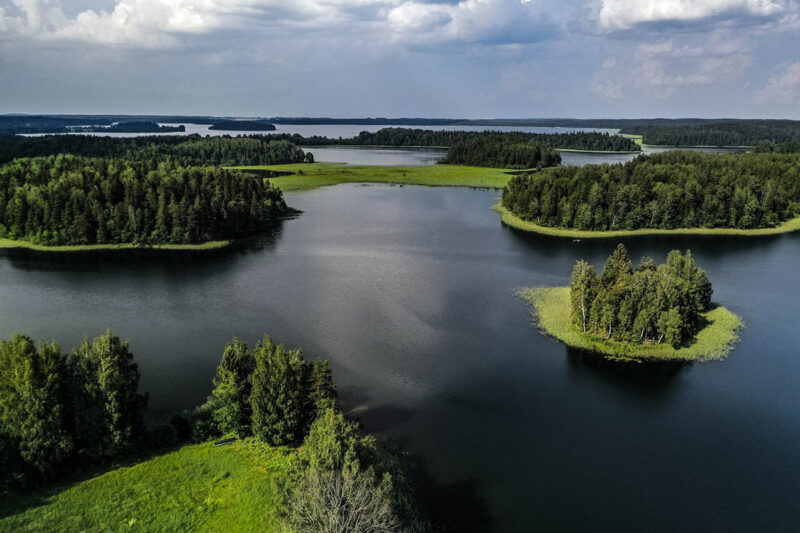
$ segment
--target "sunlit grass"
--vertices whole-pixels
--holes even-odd
[[[529,304],[540,329],[547,334],[573,347],[617,357],[641,359],[682,360],[716,360],[724,358],[738,340],[738,330],[744,327],[741,319],[733,313],[722,307],[716,307],[703,315],[707,322],[706,326],[698,332],[690,345],[676,349],[667,344],[638,344],[610,341],[593,335],[585,334],[573,327],[570,320],[569,288],[529,288],[518,291],[518,296]]]
[[[210,443],[183,447],[173,452],[158,456],[134,465],[118,468],[71,486],[25,494],[5,496],[0,507],[0,531],[65,533],[87,531],[171,532],[201,531],[220,532],[280,531],[280,525],[274,512],[278,496],[272,482],[276,474],[284,470],[292,450],[271,448],[249,441],[216,448]]]
[[[791,232],[800,230],[800,217],[789,220],[778,226],[770,228],[750,229],[716,228],[694,228],[660,229],[618,230],[602,231],[591,231],[543,226],[530,221],[523,220],[514,214],[498,202],[492,209],[500,213],[502,221],[509,226],[522,230],[535,232],[546,235],[575,238],[601,238],[649,235],[723,235],[754,236],[771,235]]]
[[[347,183],[386,183],[431,186],[460,186],[502,189],[512,177],[508,170],[491,168],[444,165],[439,164],[424,166],[355,166],[330,163],[284,165],[233,167],[242,170],[268,170],[280,172],[294,172],[292,175],[269,178],[272,183],[284,191],[292,191],[313,189],[319,187]]]

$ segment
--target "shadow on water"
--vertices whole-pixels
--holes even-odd
[[[477,479],[469,478],[450,483],[440,483],[429,473],[420,457],[403,454],[402,461],[416,500],[419,504],[426,519],[431,523],[431,531],[445,533],[485,533],[493,530],[493,519],[479,489],[480,483]]]
[[[20,248],[0,249],[0,259],[6,258],[13,268],[29,271],[70,272],[90,271],[117,272],[139,272],[148,266],[166,270],[184,271],[191,268],[193,276],[205,272],[216,273],[235,266],[237,258],[274,249],[281,239],[285,221],[281,220],[259,235],[238,239],[231,244],[222,248],[203,250],[164,250],[149,248],[63,252],[50,252]]]
[[[379,438],[396,427],[410,420],[414,415],[414,411],[396,405],[386,404],[371,406],[365,389],[358,387],[347,387],[339,390],[339,399],[347,415],[352,418],[358,420],[365,432],[375,435],[381,440],[382,444],[400,458],[418,503],[422,508],[424,517],[431,522],[432,530],[436,532],[487,532],[492,530],[492,520],[486,504],[480,496],[480,484],[477,479],[469,478],[446,484],[439,483],[427,469],[421,457],[407,453],[402,440]]]
[[[618,361],[610,359],[601,355],[570,347],[566,347],[568,373],[574,378],[580,378],[588,375],[600,380],[603,384],[628,394],[634,395],[641,399],[657,401],[667,394],[681,375],[692,367],[693,363],[686,361]]]

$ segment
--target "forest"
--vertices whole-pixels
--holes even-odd
[[[789,219],[800,216],[800,154],[736,154],[714,155],[685,151],[672,151],[651,155],[643,155],[625,164],[554,167],[513,177],[503,191],[502,204],[519,218],[545,226],[601,231],[652,228],[666,229],[685,228],[758,228],[773,227]]]
[[[515,169],[526,169],[557,166],[561,163],[561,158],[557,151],[545,144],[535,141],[527,141],[517,142],[511,137],[503,135],[493,135],[474,138],[454,144],[449,148],[446,156],[439,162],[444,164]]]
[[[137,133],[162,133],[185,132],[185,125],[172,126],[160,125],[155,122],[149,121],[132,121],[130,122],[119,122],[106,127],[89,127],[71,128],[70,131],[85,132]]]
[[[261,121],[245,120],[231,120],[229,121],[222,121],[213,123],[209,128],[211,130],[238,131],[273,131],[277,128],[272,124]]]
[[[596,274],[593,266],[583,261],[578,261],[572,271],[570,291],[571,324],[581,332],[601,336],[606,339],[636,343],[667,343],[677,348],[691,339],[702,324],[702,313],[708,311],[711,304],[712,286],[705,272],[697,267],[690,251],[682,253],[676,249],[668,253],[666,264],[658,265],[650,258],[645,258],[634,268],[626,248],[621,243],[608,259],[600,275]]]
[[[678,126],[659,128],[645,128],[642,132],[642,143],[652,145],[685,146],[756,146],[763,143],[783,143],[793,141],[800,141],[800,121],[780,120],[749,120],[747,121],[730,121],[683,126]]]
[[[285,140],[302,146],[344,145],[415,147],[447,147],[477,138],[502,136],[512,143],[520,143],[536,141],[554,148],[596,151],[639,151],[640,147],[631,139],[621,136],[598,132],[578,132],[551,134],[543,134],[519,132],[504,132],[491,130],[479,131],[435,130],[390,127],[381,129],[375,132],[363,131],[353,138],[333,138],[318,136],[305,137],[298,134],[272,134],[268,138]]]
[[[139,393],[139,372],[129,345],[110,331],[91,341],[87,339],[66,355],[56,343],[35,343],[31,338],[18,334],[0,342],[0,495],[5,497],[43,486],[52,486],[60,480],[147,452],[172,449],[177,444],[203,443],[221,437],[269,446],[283,446],[286,468],[269,474],[279,489],[275,509],[262,509],[280,516],[284,524],[296,531],[430,531],[430,527],[413,498],[405,467],[397,457],[360,432],[357,421],[344,416],[338,406],[336,388],[328,361],[307,362],[299,349],[288,349],[265,336],[252,349],[235,337],[225,346],[207,402],[198,407],[177,413],[158,425],[147,426],[144,417],[148,396]]]
[[[224,166],[247,165],[274,165],[306,162],[307,153],[290,142],[259,137],[202,136],[198,135],[174,136],[147,136],[123,138],[87,135],[50,135],[38,137],[26,137],[10,135],[0,135],[0,164],[16,158],[69,154],[88,157],[98,157],[139,161],[151,160],[177,163],[183,166],[219,165]]]
[[[133,243],[143,245],[200,243],[215,240],[226,240],[255,233],[272,224],[288,212],[281,191],[272,187],[269,182],[219,167],[186,167],[170,162],[160,163],[153,159],[134,161],[114,159],[92,159],[66,155],[41,158],[22,158],[0,167],[0,237],[27,241],[44,245]]]

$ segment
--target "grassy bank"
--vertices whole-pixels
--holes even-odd
[[[250,442],[238,442],[224,447],[214,447],[211,443],[187,446],[131,466],[122,467],[69,486],[21,495],[5,496],[0,504],[0,531],[35,532],[128,531],[134,532],[173,531],[278,531],[280,526],[272,512],[278,500],[272,482],[273,477],[284,469],[290,452]]]
[[[347,183],[386,183],[431,186],[458,186],[492,188],[502,189],[512,176],[503,169],[446,165],[412,166],[354,166],[331,163],[236,167],[241,170],[252,170],[286,172],[293,172],[293,174],[269,179],[273,184],[285,191],[309,190],[319,187]]]
[[[743,236],[757,236],[781,234],[800,230],[800,217],[792,219],[778,226],[772,228],[750,229],[710,228],[651,229],[599,231],[591,231],[543,226],[530,221],[526,221],[516,216],[498,202],[492,209],[500,213],[502,221],[509,226],[526,231],[530,231],[553,236],[575,238],[602,238],[653,235],[720,235]]]
[[[197,244],[189,244],[181,245],[171,244],[147,246],[128,244],[76,245],[50,246],[36,244],[25,241],[6,239],[0,239],[0,249],[5,248],[23,248],[40,251],[61,252],[91,251],[104,250],[137,249],[180,250],[208,250],[221,248],[229,245],[233,241],[213,241]]]
[[[681,360],[715,360],[724,358],[738,339],[738,331],[743,325],[738,316],[722,307],[717,307],[703,315],[709,323],[698,332],[692,345],[676,349],[669,345],[661,345],[650,344],[642,345],[608,341],[602,338],[580,332],[573,328],[570,318],[569,288],[542,288],[524,289],[518,292],[518,296],[530,305],[539,327],[547,334],[573,347],[617,357],[637,359]]]

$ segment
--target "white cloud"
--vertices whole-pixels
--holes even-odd
[[[653,23],[676,22],[686,23],[717,18],[725,19],[748,18],[765,19],[784,16],[797,11],[797,4],[792,0],[600,0],[597,21],[601,30],[606,31],[626,30],[641,24]]]
[[[545,32],[542,22],[546,17],[532,0],[463,0],[454,4],[428,3],[422,0],[117,0],[112,10],[86,10],[71,19],[64,14],[61,0],[12,0],[19,14],[12,15],[0,8],[0,38],[23,38],[41,41],[72,41],[146,48],[165,48],[190,43],[192,35],[206,35],[216,31],[242,29],[257,37],[274,34],[284,29],[321,31],[332,30],[355,37],[371,34],[379,41],[389,35],[394,43],[423,44],[450,40],[460,42],[532,42]]]
[[[761,105],[776,104],[788,104],[800,101],[800,62],[796,62],[789,65],[783,73],[771,77],[765,87],[757,92],[754,99],[756,103]]]
[[[608,98],[620,98],[633,91],[640,97],[660,99],[669,98],[682,88],[724,84],[736,80],[742,76],[752,62],[746,45],[725,31],[714,35],[706,42],[698,46],[676,45],[673,39],[656,43],[646,43],[638,45],[631,56],[622,58],[610,57],[605,59],[593,87],[596,92]]]

